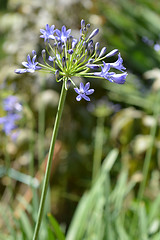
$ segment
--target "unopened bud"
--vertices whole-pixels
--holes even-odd
[[[92,55],[94,51],[94,49],[93,45],[91,45],[90,50],[90,54]]]
[[[64,68],[66,64],[66,60],[65,57],[66,56],[62,57],[62,64],[63,68]]]
[[[100,53],[100,50],[98,48],[96,51],[96,57],[98,57]]]
[[[115,49],[113,50],[104,57],[111,57],[118,53],[119,52],[118,49]]]
[[[32,54],[33,56],[36,55],[36,51],[34,50],[32,50]]]
[[[95,47],[95,51],[99,49],[99,42],[96,42]]]
[[[45,62],[46,56],[46,50],[44,48],[42,51],[42,57]]]
[[[76,46],[78,41],[77,39],[73,39],[72,42],[72,48],[73,50]]]
[[[84,35],[87,31],[87,28],[85,26],[83,29],[83,30]]]
[[[74,51],[72,50],[74,49],[69,49],[68,52],[71,56],[72,55]]]
[[[90,27],[90,24],[88,24],[86,25],[87,31]]]
[[[81,28],[82,30],[85,26],[85,22],[82,18],[81,23]]]
[[[91,39],[98,34],[99,30],[100,29],[95,29],[90,35],[88,38],[89,39]]]
[[[100,59],[103,55],[104,57],[105,52],[106,54],[107,48],[105,47],[103,47],[99,55],[99,57]]]

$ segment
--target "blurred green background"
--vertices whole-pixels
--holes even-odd
[[[91,25],[91,29],[100,28],[100,33],[95,39],[100,42],[101,48],[107,46],[108,52],[113,49],[118,48],[124,60],[124,65],[127,69],[128,75],[125,85],[117,85],[104,80],[91,79],[91,86],[96,92],[92,95],[90,104],[84,101],[76,102],[74,90],[69,88],[56,146],[57,153],[53,167],[50,182],[50,194],[46,212],[50,211],[61,225],[66,233],[72,221],[75,210],[83,194],[91,188],[93,177],[98,171],[94,170],[93,162],[102,162],[112,149],[118,152],[117,159],[110,172],[110,188],[115,189],[125,170],[126,176],[125,184],[132,182],[134,187],[129,188],[128,193],[124,197],[119,211],[126,214],[123,218],[124,227],[127,235],[130,227],[127,221],[131,221],[135,207],[143,199],[147,214],[150,210],[154,200],[159,199],[160,189],[160,143],[159,120],[160,52],[158,48],[160,43],[160,0],[115,0],[111,1],[105,0],[33,0],[0,0],[0,96],[1,104],[5,97],[13,94],[19,97],[24,107],[24,116],[20,124],[20,134],[16,142],[6,137],[0,128],[0,163],[1,167],[0,192],[1,199],[0,208],[6,210],[7,214],[5,218],[2,210],[0,225],[0,232],[5,239],[16,239],[16,237],[10,238],[12,230],[17,235],[25,221],[17,225],[13,222],[15,218],[15,211],[21,202],[25,203],[25,218],[33,228],[36,217],[38,200],[32,201],[34,199],[39,199],[41,188],[36,189],[36,198],[31,196],[27,199],[25,194],[31,188],[30,183],[26,183],[26,175],[34,176],[38,173],[42,182],[44,171],[44,162],[47,155],[58,102],[61,84],[56,82],[53,76],[43,73],[16,75],[13,70],[20,67],[22,63],[34,48],[40,56],[44,45],[43,40],[39,38],[39,30],[47,24],[54,25],[58,28],[65,24],[67,28],[71,28],[73,36],[78,36],[81,18]],[[94,239],[98,240],[105,239],[109,240],[120,239],[144,239],[160,239],[160,225],[159,200],[157,200],[155,215],[145,228],[143,225],[144,221],[139,221],[143,233],[127,238],[125,234],[120,235],[117,225],[111,228],[113,233],[106,238],[88,235],[74,239]],[[115,196],[119,199],[121,191],[112,196],[109,211],[113,212],[114,207],[113,200]],[[148,232],[153,222],[158,224],[154,233]],[[3,171],[4,166],[17,171],[17,173]],[[29,209],[30,203],[36,212],[34,217]],[[0,117],[5,115],[2,104],[0,110]],[[10,228],[7,227],[7,219],[10,219]],[[31,239],[24,234],[21,239]],[[143,220],[146,219],[141,205]],[[134,225],[135,229],[137,216],[136,214]],[[23,176],[16,175],[21,173],[26,174]],[[103,189],[108,189],[106,184]],[[109,61],[115,61],[115,57]],[[67,240],[73,240],[70,236]],[[144,190],[140,194],[140,189]]]

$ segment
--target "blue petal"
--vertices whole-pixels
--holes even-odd
[[[61,31],[57,29],[55,30],[58,37],[62,36],[61,35]]]
[[[86,101],[90,101],[90,98],[88,97],[84,94],[82,96]]]
[[[46,30],[42,29],[40,29],[40,32],[43,34],[47,33],[46,32]]]
[[[32,63],[34,66],[35,63],[36,55],[34,55],[34,57],[32,59]]]
[[[80,96],[79,94],[76,98],[77,101],[80,101],[82,98],[81,94]]]
[[[47,23],[46,25],[46,30],[49,31],[50,29],[49,25]]]
[[[17,69],[16,68],[15,73],[20,74],[28,72],[27,71],[27,69]]]
[[[74,88],[75,92],[78,94],[80,94],[80,92],[78,88]]]
[[[81,81],[80,86],[80,92],[83,92],[84,90],[84,85]]]
[[[94,89],[89,89],[88,92],[87,90],[85,94],[87,95],[91,95],[94,91]]]
[[[22,65],[27,68],[29,67],[29,64],[26,62],[22,62]]]
[[[31,59],[29,54],[28,53],[27,60],[29,64],[32,64]]]
[[[52,25],[50,29],[50,30],[52,33],[55,27],[55,25]]]
[[[86,83],[85,87],[84,88],[85,93],[90,87],[90,82]]]
[[[62,32],[66,32],[66,28],[64,24],[61,29]]]

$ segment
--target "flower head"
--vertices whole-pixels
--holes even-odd
[[[44,38],[45,43],[47,40],[49,43],[49,39],[55,39],[54,35],[53,35],[55,32],[54,28],[56,27],[53,25],[50,27],[47,23],[46,25],[46,30],[42,29],[40,29],[40,33],[41,31],[42,35],[40,35],[40,38]]]
[[[86,95],[91,95],[94,91],[94,89],[88,89],[90,88],[90,84],[88,81],[84,87],[84,85],[81,81],[80,86],[79,90],[78,88],[74,88],[75,91],[78,95],[76,98],[77,101],[80,101],[83,97],[86,101],[90,101],[90,98]]]
[[[31,73],[35,72],[36,70],[40,70],[41,68],[41,67],[36,65],[38,65],[38,62],[35,62],[36,58],[36,55],[33,56],[32,61],[30,56],[28,53],[27,60],[29,62],[22,62],[22,65],[26,68],[24,69],[17,69],[16,68],[15,73],[20,74],[28,72]]]
[[[74,38],[74,36],[71,36],[71,29],[66,30],[66,26],[62,26],[61,30],[57,29],[54,30],[54,24],[50,28],[48,24],[46,26],[46,30],[40,29],[42,35],[39,37],[44,38],[46,50],[42,50],[42,55],[43,63],[34,62],[36,58],[36,54],[37,53],[33,52],[33,57],[32,62],[29,55],[27,56],[28,62],[21,63],[27,68],[25,69],[18,69],[14,72],[18,73],[33,72],[40,69],[54,74],[55,78],[57,82],[64,81],[67,90],[71,84],[74,86],[74,89],[78,95],[76,99],[79,101],[83,98],[87,101],[90,101],[89,95],[95,91],[92,89],[89,90],[90,84],[89,82],[84,86],[82,82],[79,89],[72,78],[73,77],[98,78],[102,78],[114,83],[121,84],[125,83],[127,75],[125,71],[126,68],[123,65],[123,60],[117,48],[107,53],[107,47],[100,48],[100,43],[98,42],[94,43],[94,38],[99,32],[98,28],[94,30],[89,34],[90,24],[86,24],[82,18],[81,23],[80,34],[79,38]],[[107,59],[114,56],[118,54],[118,58],[115,62],[111,63],[106,62]],[[52,43],[49,43],[49,39],[53,39]],[[95,72],[100,69],[102,71]],[[116,72],[120,71],[121,73]]]
[[[56,34],[57,34],[56,38],[57,40],[63,42],[61,43],[65,43],[69,37],[70,33],[71,33],[71,29],[66,30],[66,27],[64,26],[62,26],[61,31],[57,29],[56,30]]]
[[[119,84],[124,84],[125,82],[125,80],[128,74],[126,72],[121,74],[117,74],[113,72],[109,72],[111,64],[107,64],[103,61],[104,66],[102,67],[101,65],[101,72],[97,72],[93,74],[96,76],[98,76],[106,79],[110,81],[111,82],[113,82]]]

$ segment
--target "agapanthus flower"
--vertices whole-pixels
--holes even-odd
[[[53,25],[50,27],[47,23],[46,25],[46,30],[42,29],[40,29],[40,33],[41,31],[42,35],[40,35],[40,38],[44,38],[45,43],[47,40],[49,43],[49,39],[55,39],[55,36],[53,35],[55,32],[54,28],[56,27]]]
[[[89,102],[90,98],[87,96],[90,95],[95,91],[93,89],[89,89],[90,85],[89,81],[85,86],[81,82],[79,88],[76,83],[72,77],[97,78],[102,78],[114,83],[121,84],[125,83],[127,75],[125,71],[126,68],[123,65],[123,60],[117,48],[107,53],[107,48],[104,46],[101,50],[99,42],[94,43],[94,37],[99,33],[99,29],[93,30],[89,35],[90,24],[85,24],[85,22],[82,18],[80,26],[80,35],[78,39],[71,35],[71,29],[67,30],[66,26],[62,26],[61,30],[57,29],[56,30],[53,24],[50,28],[48,24],[46,26],[46,30],[40,29],[43,35],[39,36],[44,39],[46,43],[46,50],[42,49],[42,53],[43,63],[35,62],[36,56],[34,54],[32,62],[28,54],[28,63],[24,62],[22,63],[27,69],[20,69],[16,70],[16,73],[34,72],[36,70],[43,70],[50,73],[54,74],[55,78],[57,82],[64,81],[67,90],[71,84],[72,84],[76,93],[79,95],[75,99],[79,102],[82,98]],[[118,59],[113,62],[113,63],[107,60],[111,57],[115,57],[118,53]],[[49,38],[53,40],[52,42],[49,42]]]
[[[83,97],[86,101],[90,101],[90,98],[86,95],[91,95],[94,91],[94,89],[89,89],[90,87],[90,82],[86,83],[85,87],[84,85],[81,81],[80,86],[79,90],[78,88],[74,88],[75,91],[78,95],[76,98],[77,101],[80,101]]]
[[[3,107],[5,111],[15,113],[13,112],[18,112],[22,111],[22,104],[21,104],[16,96],[11,95],[11,96],[8,97],[4,99],[3,103]]]
[[[15,134],[15,130],[13,133],[13,130],[17,129],[17,121],[21,119],[22,117],[22,109],[23,111],[22,105],[19,101],[19,99],[15,96],[10,96],[6,98],[5,98],[3,102],[3,108],[5,112],[6,110],[6,116],[2,117],[0,117],[0,125],[2,125],[2,128],[6,135],[8,136],[10,135],[12,139],[16,140],[15,139],[15,136],[17,136],[17,134]]]
[[[107,64],[103,61],[104,66],[102,67],[101,65],[101,72],[95,72],[94,75],[97,76],[104,78],[110,81],[111,82],[118,83],[116,84],[121,84],[125,83],[125,80],[127,76],[127,73],[117,74],[113,72],[109,72],[111,65],[109,64]]]
[[[116,62],[112,63],[110,63],[110,67],[117,69],[120,71],[125,72],[122,70],[126,70],[126,68],[121,64],[123,64],[123,60],[119,52],[118,56],[118,60]]]
[[[57,34],[56,38],[57,40],[63,42],[61,43],[65,43],[69,37],[70,33],[71,33],[71,29],[66,30],[66,27],[64,26],[62,26],[61,31],[57,29],[56,30],[56,34]]]
[[[32,61],[30,56],[28,53],[27,60],[29,62],[22,62],[22,65],[26,68],[22,69],[17,69],[16,68],[15,73],[20,74],[28,72],[31,73],[35,72],[36,70],[40,70],[41,68],[41,67],[36,65],[38,65],[38,62],[35,62],[36,59],[36,55],[33,56]]]
[[[19,114],[9,114],[5,116],[0,118],[0,124],[4,125],[3,126],[3,131],[4,131],[6,135],[11,135],[13,130],[17,128],[17,126],[16,121],[20,119],[21,118]]]

